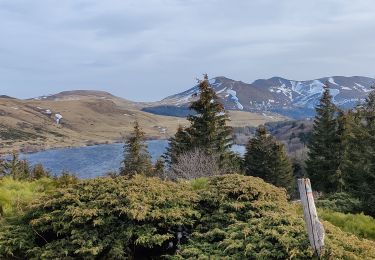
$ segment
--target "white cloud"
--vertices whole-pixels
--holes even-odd
[[[214,0],[199,1],[195,0],[63,0],[1,0],[0,5],[0,92],[21,97],[27,97],[56,92],[68,89],[82,88],[107,90],[130,99],[143,100],[155,100],[188,88],[194,83],[193,78],[205,72],[212,76],[222,75],[249,82],[257,78],[264,78],[278,75],[295,79],[308,79],[331,75],[362,75],[373,76],[375,31],[375,2],[368,0],[349,1],[345,0],[318,0],[314,1],[288,0],[283,1],[273,0],[234,1]],[[145,89],[150,96],[145,97]]]

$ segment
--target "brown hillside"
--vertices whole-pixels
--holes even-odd
[[[78,146],[92,144],[121,141],[121,135],[125,135],[130,131],[135,120],[139,121],[148,138],[168,138],[174,134],[179,124],[188,125],[187,121],[183,118],[155,115],[140,110],[144,105],[116,97],[106,92],[92,91],[69,91],[54,95],[31,100],[23,100],[4,98],[0,99],[0,153],[9,152],[14,149],[19,149],[23,151],[31,151],[56,147]],[[230,112],[232,126],[258,125],[267,122],[280,120],[280,118],[267,117],[260,114],[236,111]],[[53,118],[56,113],[60,113],[63,117],[61,125],[57,125]],[[46,113],[47,109],[53,113],[50,118]]]

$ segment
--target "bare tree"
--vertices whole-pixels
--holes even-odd
[[[221,172],[218,162],[218,157],[214,155],[208,154],[203,150],[195,148],[197,149],[185,152],[178,157],[177,163],[173,164],[167,174],[169,179],[191,179],[216,175],[219,175]]]

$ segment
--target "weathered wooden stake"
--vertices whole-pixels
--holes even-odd
[[[298,179],[298,184],[301,201],[302,205],[303,205],[304,217],[309,238],[311,246],[319,258],[324,247],[324,237],[325,235],[324,228],[320,221],[319,221],[314,201],[310,180],[307,177],[302,179]]]

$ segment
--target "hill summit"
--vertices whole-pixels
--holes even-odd
[[[85,98],[114,98],[116,97],[109,93],[104,91],[92,90],[73,90],[69,91],[64,91],[56,94],[50,95],[41,96],[33,99],[36,100],[46,100],[50,101],[67,100],[79,100]]]

